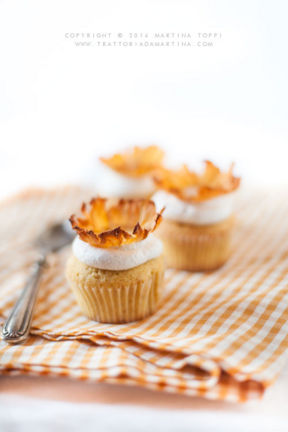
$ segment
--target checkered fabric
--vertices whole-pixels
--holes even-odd
[[[102,381],[141,386],[152,389],[232,401],[244,401],[250,398],[261,396],[266,387],[272,384],[287,359],[288,335],[288,203],[285,190],[275,190],[244,192],[239,197],[236,228],[233,244],[233,253],[228,263],[219,270],[212,273],[192,273],[170,270],[166,271],[164,294],[158,311],[152,316],[139,322],[117,325],[96,323],[83,317],[64,277],[64,266],[71,247],[51,257],[42,282],[29,340],[24,345],[10,346],[0,341],[0,369],[2,374],[34,374],[71,377],[82,380]],[[5,201],[0,207],[0,314],[2,322],[18,296],[37,254],[33,246],[33,239],[51,222],[63,219],[79,209],[81,202],[89,197],[89,192],[75,187],[68,187],[50,191],[30,190]]]

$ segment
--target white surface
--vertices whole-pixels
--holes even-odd
[[[161,190],[156,192],[152,198],[156,205],[157,211],[159,211],[165,207],[163,215],[165,218],[181,222],[202,225],[216,223],[224,220],[231,216],[233,209],[233,202],[235,193],[229,193],[215,198],[200,202],[189,202],[181,200],[174,195]]]
[[[136,242],[118,247],[105,249],[106,248],[96,248],[83,241],[78,237],[76,237],[73,243],[73,252],[77,259],[85,264],[94,267],[106,270],[126,270],[140,265],[152,259],[160,256],[163,249],[162,242],[151,233],[146,239]]]
[[[176,431],[219,432],[229,431],[240,432],[266,432],[287,431],[287,419],[274,417],[267,415],[261,419],[253,414],[242,415],[231,412],[224,413],[211,411],[200,411],[174,410],[138,408],[118,405],[96,404],[75,404],[59,402],[30,400],[17,397],[4,399],[0,397],[4,414],[0,420],[1,430],[5,432],[16,430],[20,432],[56,431],[77,431],[81,430],[102,432],[107,431],[143,432],[154,430],[166,432]],[[15,403],[18,408],[14,409]]]
[[[288,419],[287,402],[288,376],[287,371],[267,393],[263,400],[237,405],[220,402],[206,401],[201,399],[153,392],[137,388],[83,383],[90,393],[94,392],[97,402],[91,403],[77,403],[53,401],[49,399],[39,399],[4,393],[0,394],[0,432],[8,432],[12,431],[23,432],[77,431],[79,430],[103,432],[123,431],[128,432],[140,431],[179,432],[244,432],[286,432]]]

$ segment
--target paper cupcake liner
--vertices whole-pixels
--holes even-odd
[[[163,283],[163,277],[164,273],[163,266],[157,270],[148,275],[146,279],[133,280],[129,283],[125,283],[125,286],[119,286],[113,282],[113,285],[109,284],[109,280],[97,282],[95,279],[92,286],[91,283],[78,283],[72,278],[68,276],[71,288],[82,311],[85,316],[92,320],[105,323],[124,323],[139,320],[148,316],[154,312],[157,307],[161,294]]]
[[[163,221],[158,230],[158,235],[161,239],[163,243],[166,262],[167,266],[180,270],[199,271],[207,271],[216,269],[222,266],[228,260],[230,253],[230,242],[233,223],[233,218],[230,218],[225,221],[217,224],[202,226],[183,224],[168,220]]]

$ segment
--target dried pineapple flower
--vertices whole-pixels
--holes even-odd
[[[162,166],[162,162],[164,157],[164,153],[162,149],[154,145],[146,147],[139,147],[137,146],[122,153],[115,154],[109,158],[100,157],[101,161],[112,169],[122,174],[132,177],[139,177],[152,172]]]
[[[222,171],[210,161],[205,161],[205,167],[203,173],[197,173],[189,170],[187,166],[183,165],[180,169],[175,171],[166,169],[162,169],[157,171],[153,178],[155,184],[158,189],[162,189],[177,196],[180,199],[186,201],[198,202],[213,198],[220,195],[232,192],[238,188],[240,184],[240,178],[233,176],[233,170],[234,164],[232,164],[227,172]]]
[[[107,199],[98,197],[92,199],[87,206],[84,202],[81,208],[82,217],[71,216],[70,220],[72,227],[77,233],[82,240],[90,244],[91,246],[103,248],[117,247],[122,245],[140,241],[144,239],[157,228],[162,218],[162,209],[160,213],[156,213],[156,208],[154,202],[150,200],[140,199]]]

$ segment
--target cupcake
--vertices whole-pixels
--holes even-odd
[[[155,187],[152,177],[156,170],[161,167],[164,156],[164,152],[156,146],[152,145],[147,147],[136,147],[129,149],[125,152],[117,154],[107,158],[103,157],[100,158],[101,164],[99,168],[98,174],[101,179],[101,194],[107,197],[138,198],[150,198],[155,191]]]
[[[153,233],[162,220],[161,212],[157,213],[155,205],[152,201],[139,199],[114,199],[96,198],[91,200],[89,205],[83,204],[81,209],[82,217],[71,216],[70,220],[72,227],[77,234],[72,247],[73,252],[67,263],[66,276],[78,303],[84,315],[93,320],[108,323],[122,323],[139,320],[153,313],[157,307],[162,292],[164,269],[162,247],[162,243]]]
[[[205,161],[205,167],[203,173],[197,173],[189,170],[186,165],[175,171],[163,169],[157,173],[154,178],[155,184],[158,190],[153,197],[157,207],[165,207],[164,218],[163,222],[159,228],[158,233],[163,242],[167,265],[177,269],[195,271],[207,271],[216,269],[224,264],[230,255],[230,242],[233,225],[233,203],[235,192],[239,186],[241,180],[233,175],[233,163],[227,172],[223,172],[210,161]]]

